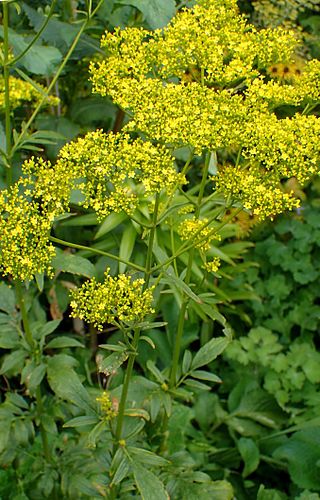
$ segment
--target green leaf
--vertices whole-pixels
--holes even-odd
[[[183,280],[175,275],[173,271],[167,271],[166,273],[165,271],[165,276],[161,279],[161,283],[165,283],[175,287],[175,288],[180,294],[182,290],[189,298],[190,298],[197,303],[201,303],[202,301],[201,300],[191,289]]]
[[[287,461],[288,465],[288,469],[293,482],[301,488],[320,490],[320,471],[319,467],[320,451],[320,430],[318,426],[313,428],[305,429],[295,433],[287,440],[285,444],[276,449],[272,456],[278,460]]]
[[[217,481],[204,483],[199,485],[195,483],[195,484],[189,483],[185,492],[181,500],[197,500],[201,499],[220,500],[232,500],[235,498],[233,489],[231,484],[224,480],[220,480],[222,481]]]
[[[54,393],[59,397],[73,403],[80,408],[91,413],[96,411],[95,406],[91,401],[89,394],[82,384],[78,376],[68,363],[68,357],[61,354],[50,357],[48,361],[48,367],[47,371],[49,384]]]
[[[127,408],[124,414],[127,416],[132,417],[136,417],[141,418],[147,421],[151,420],[150,419],[150,416],[148,412],[146,410],[139,408]]]
[[[210,391],[211,389],[211,387],[196,380],[191,379],[187,378],[189,379],[184,380],[184,384],[193,389],[200,390]]]
[[[73,347],[80,347],[84,348],[85,347],[82,343],[75,339],[71,337],[63,336],[59,337],[57,337],[49,342],[46,346],[46,349],[60,348]]]
[[[184,374],[188,372],[191,366],[192,359],[192,355],[190,351],[189,350],[185,350],[182,363],[182,373]]]
[[[95,449],[96,443],[101,434],[105,431],[108,426],[108,421],[107,423],[105,420],[101,421],[97,424],[95,426],[92,430],[88,435],[88,446]]]
[[[197,309],[201,309],[202,312],[207,316],[214,321],[217,321],[224,326],[226,325],[226,320],[222,314],[218,312],[218,311],[215,306],[204,303],[200,303],[192,305],[197,307]]]
[[[60,51],[55,47],[44,46],[36,42],[19,61],[19,65],[22,65],[25,69],[31,73],[39,75],[44,75],[48,76],[52,75],[61,61],[62,55]],[[28,43],[25,37],[17,33],[13,30],[9,28],[9,42],[15,56],[17,56],[27,48]],[[3,27],[0,25],[0,37],[3,38]]]
[[[61,21],[54,16],[49,21],[45,29],[40,35],[40,39],[51,45],[56,47],[64,53],[69,49],[79,30],[78,24],[73,22],[73,24]],[[79,60],[80,57],[89,56],[97,51],[99,48],[98,42],[83,32],[80,38],[73,54],[72,53],[72,58]],[[26,2],[23,2],[22,7],[28,18],[36,33],[38,32],[46,19],[46,16],[40,11],[38,11],[29,6]]]
[[[76,427],[87,426],[96,425],[99,419],[95,416],[80,416],[72,419],[67,422],[62,426],[65,427]]]
[[[222,380],[218,376],[213,373],[207,371],[201,370],[197,370],[190,372],[189,376],[202,380],[210,381],[216,383],[222,383]]]
[[[57,254],[53,259],[51,264],[55,271],[60,272],[66,272],[90,278],[94,277],[96,274],[95,267],[89,260],[79,256],[64,252],[57,248]]]
[[[119,258],[129,261],[134,247],[137,235],[136,228],[131,224],[126,227],[123,233],[120,245],[119,252]],[[119,273],[124,273],[127,267],[125,263],[119,261]]]
[[[252,439],[241,437],[237,442],[237,446],[245,464],[244,469],[242,473],[243,477],[247,477],[258,468],[259,463],[260,459],[260,454],[259,449],[256,444]]]
[[[127,447],[127,451],[131,457],[136,462],[144,463],[150,466],[159,466],[159,467],[168,465],[170,462],[162,457],[148,450],[141,448],[134,447],[130,446],[132,447]]]
[[[35,393],[34,392],[41,383],[43,379],[46,372],[46,364],[42,363],[36,367],[31,373],[30,377],[28,378],[27,385],[31,393]]]
[[[162,384],[165,382],[165,378],[152,360],[148,360],[146,364],[146,365],[149,370],[154,376],[157,381],[161,384]]]
[[[42,292],[44,288],[44,273],[36,273],[35,276],[37,286],[39,291]]]
[[[15,294],[12,288],[7,285],[3,282],[1,282],[0,285],[0,310],[4,311],[9,314],[11,314],[15,312]]]
[[[11,325],[5,325],[1,324],[0,333],[0,348],[5,349],[12,349],[19,346],[20,338],[18,333],[16,329]]]
[[[74,227],[81,226],[79,227],[97,225],[98,223],[97,219],[97,215],[94,213],[88,213],[90,214],[86,214],[78,216],[73,216],[69,219],[65,220],[61,223],[62,226],[67,227],[71,226]],[[69,216],[71,215],[73,214],[69,214]]]
[[[169,500],[169,496],[165,489],[163,484],[156,475],[147,469],[136,463],[132,463],[132,468],[135,482],[138,490],[143,500]]]
[[[0,453],[2,453],[7,447],[8,442],[10,437],[10,432],[12,420],[13,419],[8,416],[9,417],[5,419],[1,418],[0,421]]]
[[[130,469],[128,462],[128,460],[125,456],[120,462],[112,478],[112,484],[119,484],[127,475]]]
[[[0,375],[6,374],[10,371],[13,370],[21,369],[23,365],[24,361],[27,356],[27,352],[23,350],[17,350],[5,356],[0,371]]]
[[[218,338],[213,338],[206,344],[202,347],[200,349],[196,354],[192,362],[191,367],[194,370],[202,366],[206,365],[210,363],[215,359],[223,352],[230,342],[230,340],[225,337],[220,337]]]
[[[99,372],[103,372],[104,374],[109,375],[116,372],[119,367],[127,360],[129,355],[127,351],[123,351],[119,353],[118,352],[114,352],[110,355],[102,360],[99,364],[98,368]]]
[[[124,5],[130,5],[140,10],[143,14],[150,27],[153,29],[161,28],[168,24],[170,20],[175,14],[175,1],[173,0],[117,0],[117,3]]]
[[[54,332],[58,327],[61,322],[61,320],[53,320],[48,322],[43,326],[42,326],[39,332],[39,336],[40,338],[45,337]]]
[[[106,217],[104,221],[101,224],[95,236],[95,239],[98,239],[106,234],[110,232],[118,226],[125,220],[127,219],[127,215],[125,213],[121,212],[119,213],[112,213]]]

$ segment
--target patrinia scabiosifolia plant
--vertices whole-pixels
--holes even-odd
[[[217,376],[201,369],[218,356],[230,341],[229,329],[224,330],[225,336],[210,339],[194,357],[186,350],[180,363],[186,317],[191,310],[203,318],[217,319],[225,327],[225,319],[218,313],[210,286],[210,273],[217,273],[219,261],[214,245],[228,220],[224,216],[227,209],[246,210],[261,220],[298,206],[300,202],[286,186],[286,181],[293,177],[302,184],[318,172],[320,119],[307,113],[320,99],[320,62],[307,62],[301,73],[285,81],[274,80],[268,69],[274,64],[290,62],[296,46],[295,34],[279,29],[256,30],[239,15],[235,0],[200,0],[193,8],[180,11],[165,28],[151,32],[141,28],[116,29],[114,33],[106,33],[101,42],[107,57],[90,65],[94,92],[110,97],[129,117],[120,133],[90,132],[62,148],[55,165],[41,158],[32,158],[23,164],[23,175],[18,182],[1,192],[0,242],[0,262],[2,274],[18,281],[31,280],[46,271],[52,277],[51,263],[56,251],[54,243],[84,249],[79,245],[62,241],[50,232],[69,209],[70,198],[76,191],[78,203],[88,210],[94,211],[101,222],[111,214],[124,212],[140,230],[141,243],[146,245],[144,263],[131,262],[114,254],[104,254],[127,266],[128,274],[111,275],[108,270],[102,283],[93,279],[72,292],[72,313],[102,330],[105,324],[113,325],[122,335],[120,342],[106,347],[114,353],[102,361],[100,368],[108,377],[127,361],[120,400],[114,405],[106,392],[99,399],[102,416],[94,431],[94,442],[104,429],[108,429],[110,440],[110,466],[109,493],[115,499],[123,479],[133,474],[136,487],[145,499],[148,486],[153,483],[159,499],[168,498],[162,482],[144,465],[168,467],[167,461],[148,452],[127,446],[132,433],[126,423],[127,418],[141,416],[154,422],[161,416],[162,442],[160,448],[165,454],[172,397],[192,398],[192,391],[208,388],[200,380],[218,382]],[[172,350],[171,366],[161,373],[152,362],[147,365],[155,381],[148,414],[145,409],[128,408],[128,392],[140,341],[153,342],[143,331],[153,326],[150,317],[158,308],[159,292],[172,293],[180,310]],[[216,485],[207,476],[205,492],[213,495]],[[232,492],[228,483],[223,483],[224,498],[232,498]],[[187,159],[182,166],[176,151],[182,148]],[[169,480],[167,487],[175,499],[180,493],[175,491]],[[289,117],[280,112],[285,104],[290,110]],[[200,180],[188,190],[195,178]]]

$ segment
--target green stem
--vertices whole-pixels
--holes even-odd
[[[174,254],[164,262],[153,267],[151,271],[153,273],[164,267],[170,265],[172,261],[184,253],[188,251],[194,247],[194,243],[185,243],[179,248],[175,254]],[[207,235],[202,238],[197,240],[197,244],[205,241],[209,238],[215,234],[232,220],[237,214],[243,210],[241,206],[233,213],[229,216],[218,226],[210,231]],[[194,240],[200,233],[200,232],[212,222],[210,219],[207,224],[202,226],[200,230],[196,231],[193,236]]]
[[[177,373],[179,362],[182,341],[184,328],[185,318],[188,302],[189,301],[188,297],[184,296],[179,314],[178,325],[175,340],[172,361],[170,376],[170,388],[173,388],[176,384]],[[205,163],[196,206],[195,213],[195,218],[199,220],[200,211],[204,193],[208,172],[210,159],[210,155],[207,153]],[[185,283],[189,285],[191,278],[193,261],[194,259],[194,245],[190,250],[188,258],[187,270],[185,279]]]
[[[86,28],[93,15],[97,12],[98,8],[102,5],[103,1],[104,0],[100,0],[96,8],[91,12],[89,12],[86,21],[84,21],[79,31],[75,37],[63,61],[58,69],[49,86],[47,89],[46,93],[40,101],[32,114],[27,122],[23,127],[21,132],[16,140],[12,151],[13,153],[18,149],[21,142],[26,132],[35,119],[38,113],[51,91],[55,86],[56,83],[74,50],[77,45],[80,38],[82,34]]]
[[[23,291],[22,286],[20,282],[16,281],[15,284],[15,289],[21,314],[24,331],[26,340],[31,349],[33,350],[34,346],[34,341],[29,323],[28,315],[25,303],[25,294]]]
[[[132,343],[132,350],[129,356],[125,377],[120,400],[117,421],[117,425],[115,434],[117,442],[121,439],[125,409],[129,385],[133,370],[135,360],[137,353],[137,349],[140,337],[141,329],[137,327],[134,332],[134,337]],[[153,253],[153,247],[157,223],[159,204],[159,196],[157,195],[156,197],[151,230],[150,229],[149,239],[144,276],[145,281],[143,289],[146,290],[150,282]]]
[[[5,1],[3,4],[3,30],[4,52],[4,59],[3,63],[4,67],[3,71],[5,92],[5,124],[6,146],[6,155],[8,159],[11,158],[12,143],[11,136],[11,116],[10,93],[9,68],[9,16],[8,5]],[[6,174],[7,188],[12,184],[12,167],[9,160],[7,167],[7,176]]]
[[[52,0],[51,6],[48,14],[43,24],[39,30],[31,41],[23,51],[17,56],[10,61],[10,66],[12,66],[16,64],[30,49],[36,42],[39,38],[45,29],[51,18],[56,1],[57,0]]]
[[[144,272],[145,268],[134,263],[121,258],[117,256],[107,252],[97,249],[93,247],[87,247],[87,246],[70,242],[51,236],[50,235],[49,240],[55,243],[57,243],[66,247],[73,248],[81,250],[89,251],[96,254],[106,256],[112,259],[125,264],[129,267],[130,267],[139,271]]]

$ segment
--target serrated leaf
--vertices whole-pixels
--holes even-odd
[[[48,367],[47,371],[48,375],[48,381],[51,388],[56,395],[62,399],[64,399],[74,404],[80,408],[91,413],[95,410],[95,406],[91,401],[91,399],[87,391],[84,387],[75,371],[68,365],[66,356],[59,354],[61,355],[52,356],[48,361]]]
[[[58,64],[61,62],[62,56],[61,52],[55,47],[44,46],[36,42],[32,47],[30,47],[24,56],[19,61],[19,65],[21,65],[28,71],[33,74],[50,76],[55,70]],[[9,42],[15,56],[17,56],[28,47],[28,43],[25,37],[17,33],[13,30],[9,28]],[[3,27],[0,25],[0,37],[3,38]]]
[[[230,342],[229,338],[223,337],[213,338],[206,344],[202,347],[200,349],[196,354],[192,362],[191,366],[193,370],[210,363],[214,360],[223,352]]]
[[[114,352],[106,358],[103,359],[99,364],[98,368],[99,372],[103,372],[104,374],[109,375],[117,371],[118,368],[127,360],[129,355],[127,351],[123,351],[119,353],[118,352]]]
[[[320,490],[320,481],[319,466],[316,466],[320,456],[320,431],[319,427],[315,427],[295,432],[286,442],[286,443],[277,448],[273,454],[276,459],[287,462],[290,475],[293,481],[301,488]]]
[[[51,263],[52,266],[56,272],[66,272],[90,278],[94,277],[96,274],[95,267],[89,260],[77,255],[72,254],[60,251],[59,252],[57,248],[57,254],[53,259]]]
[[[85,347],[82,343],[77,340],[70,337],[62,336],[61,337],[57,337],[49,342],[46,346],[46,349],[62,348],[71,347],[79,347],[83,348]]]
[[[245,465],[242,473],[243,477],[247,477],[258,468],[260,460],[260,454],[259,449],[256,444],[252,439],[243,437],[237,441],[237,446]]]
[[[135,482],[138,490],[143,500],[169,500],[169,496],[165,489],[163,484],[156,475],[147,469],[138,464],[134,463],[133,462],[132,467]]]
[[[168,24],[170,20],[175,14],[176,8],[174,0],[117,0],[117,3],[124,5],[130,5],[140,10],[143,14],[150,27],[153,29],[161,28]]]

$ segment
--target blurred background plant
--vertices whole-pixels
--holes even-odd
[[[0,499],[106,498],[111,477],[120,498],[165,498],[163,482],[172,499],[293,499],[316,500],[320,491],[318,468],[320,452],[318,384],[320,380],[318,344],[319,308],[316,287],[318,275],[318,187],[315,181],[303,192],[296,186],[297,196],[304,198],[302,208],[271,223],[259,223],[251,214],[227,207],[221,220],[220,240],[215,240],[208,253],[207,269],[200,251],[194,257],[191,280],[208,288],[201,302],[194,300],[196,289],[185,286],[183,271],[189,259],[185,252],[178,256],[157,300],[156,325],[144,324],[146,341],[140,343],[135,372],[127,398],[133,409],[125,420],[126,444],[114,453],[112,436],[118,411],[126,351],[117,348],[120,336],[115,325],[107,325],[100,334],[81,320],[70,318],[70,293],[88,277],[101,281],[107,267],[112,275],[128,272],[127,260],[143,267],[147,226],[148,200],[140,204],[138,223],[122,212],[110,214],[100,225],[94,212],[79,206],[79,192],[72,193],[71,213],[54,222],[54,236],[71,244],[67,250],[58,249],[53,262],[54,277],[50,281],[41,274],[23,290],[7,277],[0,285],[1,402],[0,407]],[[142,27],[153,30],[164,27],[178,9],[196,2],[104,0],[95,13],[98,2],[61,0],[55,1],[8,2],[10,51],[1,58],[8,61],[20,57],[10,69],[10,122],[14,131],[8,151],[8,117],[5,113],[5,86],[0,79],[0,111],[3,120],[0,135],[2,188],[7,185],[9,163],[13,182],[21,176],[21,163],[33,153],[54,162],[63,144],[98,128],[117,133],[128,120],[110,98],[93,95],[89,78],[89,61],[102,62],[103,53],[99,41],[106,28],[111,33],[116,26]],[[310,57],[318,57],[318,2],[264,2],[238,2],[246,15],[259,27],[295,26],[304,44],[289,72],[298,71]],[[191,210],[196,203],[199,175],[191,173],[188,186],[189,208],[183,193],[174,199],[180,209],[160,222],[155,250],[158,260],[189,237],[179,226],[187,217],[189,236],[194,230]],[[178,372],[179,386],[169,392],[169,370],[183,292],[191,299],[182,345],[184,354]],[[205,346],[226,327],[225,317],[233,327],[236,339],[222,357],[207,356]],[[201,213],[203,220],[226,205],[222,196],[209,197]],[[284,64],[270,66],[270,72],[280,84],[288,80]],[[188,151],[182,148],[174,152],[178,166],[188,161]],[[284,106],[277,111],[288,117],[293,108]],[[215,155],[210,158],[211,175],[215,174]],[[106,357],[105,343],[116,349]],[[204,158],[198,156],[193,163],[201,168]],[[163,432],[169,433],[170,439],[163,441]],[[34,44],[21,56],[35,36]],[[6,38],[2,23],[0,37]],[[133,475],[127,471],[136,463]]]

